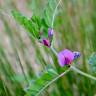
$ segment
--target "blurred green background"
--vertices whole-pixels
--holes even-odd
[[[51,50],[37,42],[38,41],[30,40],[30,39],[26,31],[23,27],[18,24],[13,18],[11,14],[11,10],[15,9],[19,11],[21,13],[29,18],[32,16],[33,12],[38,15],[39,14],[40,14],[45,7],[48,0],[0,0],[0,96],[24,96],[25,93],[23,89],[27,86],[28,82],[32,80],[35,76],[39,76],[40,72],[44,70],[46,66],[51,66],[49,65],[55,66],[56,69],[58,73],[59,73],[63,72],[64,68],[61,68],[58,64],[56,56],[53,54]],[[75,66],[82,70],[83,71],[95,76],[96,76],[96,73],[92,73],[88,64],[88,59],[91,54],[96,51],[96,0],[62,0],[58,9],[57,10],[58,15],[57,13],[54,23],[54,37],[53,44],[55,48],[58,52],[63,49],[67,48],[73,51],[80,51],[81,55],[81,56]],[[96,82],[91,80],[76,73],[72,71],[66,75],[59,79],[51,85],[39,95],[42,96],[96,96]],[[54,0],[57,5],[58,1],[59,0]],[[50,21],[53,18],[49,17]],[[51,7],[55,6],[54,3]]]

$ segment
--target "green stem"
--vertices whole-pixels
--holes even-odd
[[[93,80],[96,80],[96,77],[93,76],[84,72],[73,66],[71,66],[71,69],[80,74]],[[52,52],[57,56],[58,53],[56,51],[52,46],[51,48]]]
[[[82,71],[73,66],[71,66],[71,69],[80,74],[91,79],[96,80],[96,77],[93,76]]]
[[[55,49],[51,46],[50,48],[52,51],[56,56],[56,58],[58,54]]]
[[[55,8],[53,15],[52,22],[52,26],[51,24],[52,28],[53,29],[54,20],[56,15],[57,9],[60,4],[60,2],[63,0],[59,0]]]
[[[50,82],[43,87],[39,92],[39,94],[38,92],[36,96],[40,95],[40,93],[44,90],[50,85],[61,77],[66,74],[70,71],[71,67],[69,68],[65,71],[59,75]]]

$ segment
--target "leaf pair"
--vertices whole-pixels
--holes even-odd
[[[28,31],[29,35],[32,34],[30,35],[36,38],[38,38],[38,34],[40,27],[40,21],[38,17],[34,16],[32,17],[34,18],[29,19],[18,12],[16,11],[12,11],[12,14],[16,21],[21,25],[23,25],[24,28]]]
[[[25,91],[26,91],[26,95],[24,96],[36,96],[40,94],[45,88],[46,87],[48,86],[46,86],[51,80],[52,82],[52,78],[53,79],[59,75],[56,73],[57,72],[53,70],[55,69],[49,68],[48,70],[42,73],[42,75],[40,75],[40,77],[34,80],[32,80],[32,81],[28,87]]]
[[[21,25],[23,25],[23,26],[28,32],[29,36],[33,37],[37,39],[39,39],[41,35],[42,32],[42,37],[48,38],[48,29],[49,27],[45,19],[38,16],[33,15],[29,20],[28,18],[24,16],[20,13],[16,11],[12,11],[12,14],[16,21]]]
[[[24,28],[28,31],[28,35],[31,37],[38,39],[41,37],[41,33],[42,33],[42,37],[48,39],[48,28],[51,28],[52,22],[54,11],[55,8],[57,4],[57,0],[48,0],[47,4],[45,6],[44,10],[42,11],[40,16],[37,16],[33,14],[33,16],[32,17],[28,19],[28,18],[24,16],[20,13],[14,10],[13,9],[12,14],[15,20],[21,25],[23,25]]]

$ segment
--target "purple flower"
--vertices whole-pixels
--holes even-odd
[[[50,47],[49,41],[47,39],[43,38],[41,42],[42,44],[48,47]]]
[[[48,28],[48,36],[49,38],[53,36],[53,30],[50,28]]]
[[[64,65],[68,65],[71,64],[74,59],[74,53],[71,51],[67,49],[64,50],[58,53],[58,61],[60,66],[63,67]]]
[[[74,54],[74,59],[78,59],[76,58],[80,57],[80,52],[75,51],[73,52]]]
[[[39,42],[46,46],[49,47],[51,46],[51,44],[53,37],[52,39],[53,35],[53,30],[50,28],[48,28],[48,38],[45,38],[41,32],[39,33],[41,38],[40,39],[39,41],[41,41]]]

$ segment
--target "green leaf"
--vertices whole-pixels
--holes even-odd
[[[35,24],[37,23],[34,23],[35,21],[35,19],[33,23],[32,20],[29,19],[18,12],[16,11],[12,11],[12,14],[16,21],[21,25],[23,25],[24,28],[28,31],[29,35],[34,36],[32,37],[38,38],[39,26]]]
[[[53,79],[58,76],[57,72],[55,71],[53,71],[55,70],[51,68],[42,73],[42,75],[39,75],[41,76],[36,79],[34,81],[33,79],[31,83],[25,91],[26,91],[26,95],[24,96],[35,96],[39,95],[44,87]]]
[[[57,3],[57,0],[48,0],[46,5],[45,6],[44,10],[42,10],[44,11],[40,13],[42,14],[38,16],[33,14],[33,16],[29,19],[18,12],[16,11],[12,11],[12,14],[16,21],[21,25],[23,25],[24,28],[28,31],[29,35],[29,36],[33,37],[32,36],[38,39],[39,39],[39,37],[48,39],[48,28],[51,28],[54,11],[56,7]],[[39,34],[42,33],[42,36]],[[52,41],[51,39],[50,44]]]
[[[39,28],[40,30],[41,26],[41,22],[40,17],[33,15],[31,18],[32,22],[36,23],[36,24]]]
[[[24,75],[19,74],[11,77],[9,78],[13,81],[24,82],[25,80],[25,79]]]
[[[96,73],[96,53],[93,53],[89,58],[88,62],[90,66],[90,69],[91,71]]]
[[[42,16],[44,19],[47,25],[49,25],[51,27],[53,16],[57,3],[58,3],[57,0],[48,0],[48,1],[44,10]]]

